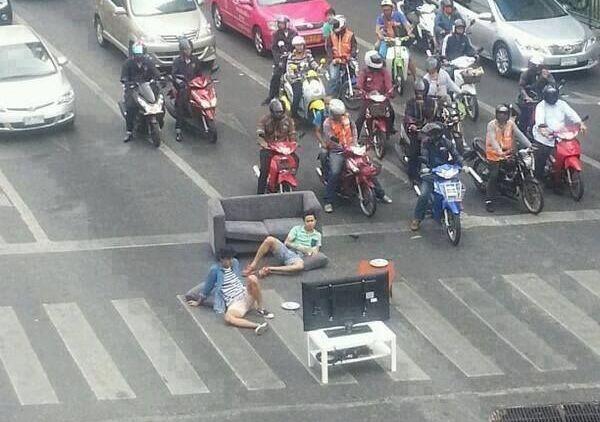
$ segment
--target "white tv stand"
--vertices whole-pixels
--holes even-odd
[[[354,327],[369,326],[372,331],[369,332],[345,334],[333,337],[330,337],[324,332],[332,329],[344,329],[344,327],[335,327],[311,331],[307,332],[307,350],[308,366],[311,367],[316,363],[321,363],[321,381],[324,385],[328,383],[328,370],[329,366],[334,366],[369,360],[377,359],[389,356],[391,357],[390,368],[392,372],[396,372],[396,335],[381,321],[375,321],[373,322],[363,323],[354,325]],[[371,349],[371,353],[365,356],[360,356],[354,359],[347,359],[336,362],[332,364],[328,364],[328,354],[337,350],[353,348],[361,346],[366,346]],[[316,355],[320,352],[320,362]]]

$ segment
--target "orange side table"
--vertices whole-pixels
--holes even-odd
[[[385,267],[375,267],[370,264],[370,260],[361,260],[358,265],[357,272],[358,275],[371,275],[379,272],[386,271],[388,272],[388,286],[390,297],[392,297],[393,282],[395,277],[395,270],[394,263],[390,260],[388,260],[389,264]]]

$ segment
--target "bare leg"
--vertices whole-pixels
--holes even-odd
[[[282,266],[268,267],[270,272],[275,273],[283,274],[287,274],[302,271],[304,267],[304,263],[303,260],[298,260],[293,263],[293,264],[285,266]]]
[[[254,329],[259,325],[244,318],[243,317],[238,310],[234,309],[235,310],[229,310],[225,313],[224,318],[227,323],[234,326],[242,328],[247,328]]]
[[[248,267],[252,270],[256,269],[258,264],[262,258],[268,254],[268,253],[273,251],[277,243],[277,239],[269,235],[262,243],[257,252],[254,258]]]
[[[257,309],[262,308],[262,295],[259,283],[257,277],[253,275],[247,277],[246,287],[248,294],[255,300]]]
[[[417,74],[416,66],[414,58],[410,58],[409,60],[408,67],[410,73],[411,73],[414,82],[416,80]]]

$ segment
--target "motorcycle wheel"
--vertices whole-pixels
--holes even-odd
[[[543,192],[541,186],[536,180],[528,179],[523,181],[520,194],[522,203],[526,210],[530,213],[537,215],[542,211],[544,204]]]
[[[474,185],[480,193],[485,194],[487,189],[486,182],[488,175],[489,170],[485,162],[480,159],[476,159],[473,165],[473,169],[482,179],[484,183],[480,183],[473,178]]]
[[[361,187],[362,194],[363,198],[360,202],[360,206],[361,210],[366,217],[371,217],[375,214],[377,207],[377,202],[374,190],[370,187],[365,185]]]
[[[382,132],[378,130],[373,134],[373,145],[375,153],[377,157],[377,158],[381,160],[385,156],[386,148],[386,140],[387,136]]]
[[[293,192],[293,186],[286,182],[282,182],[279,186],[279,191],[280,193]]]
[[[216,125],[214,120],[207,120],[207,128],[208,126],[207,134],[209,139],[211,143],[216,143],[218,139],[218,135]]]
[[[479,107],[478,100],[476,96],[467,96],[466,98],[465,96],[466,107],[467,113],[472,121],[475,122],[478,120],[479,116]]]
[[[584,185],[583,180],[579,171],[570,168],[566,169],[567,175],[567,180],[571,197],[577,202],[581,200],[584,194]]]
[[[357,96],[356,90],[353,90],[353,94],[354,95],[350,96],[350,81],[346,81],[342,86],[340,92],[340,97],[345,104],[348,109],[353,110],[358,110],[361,106],[362,102],[362,98],[358,95]]]
[[[459,244],[461,237],[461,222],[460,215],[456,215],[446,209],[444,213],[446,215],[442,218],[445,218],[447,214],[447,225],[445,219],[443,222],[447,236],[449,240],[453,246],[457,246]]]
[[[150,135],[153,145],[158,148],[160,146],[161,142],[161,130],[158,121],[154,121],[150,123]]]

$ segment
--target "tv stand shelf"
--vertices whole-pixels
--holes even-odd
[[[315,363],[321,365],[321,380],[324,385],[328,383],[328,367],[383,358],[389,356],[391,357],[390,368],[392,372],[396,372],[396,336],[382,321],[366,322],[355,326],[368,325],[371,331],[330,337],[324,332],[331,328],[311,331],[307,332],[308,367],[312,367]],[[337,351],[355,348],[365,346],[369,348],[371,353],[354,358],[340,360],[333,363],[328,363],[328,356]],[[320,352],[320,361],[317,356]]]

